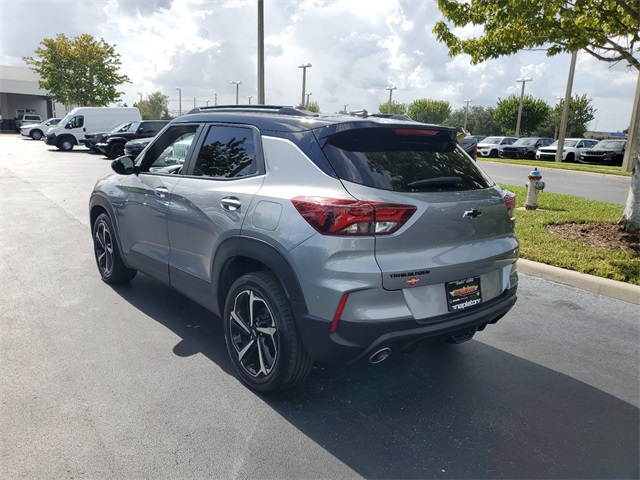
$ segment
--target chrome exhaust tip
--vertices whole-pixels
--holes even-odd
[[[393,350],[389,347],[385,347],[378,350],[372,354],[369,358],[369,362],[372,364],[377,364],[382,362],[388,358],[391,354]]]

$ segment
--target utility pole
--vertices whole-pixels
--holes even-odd
[[[175,91],[176,89],[179,93],[179,115],[180,117],[182,113],[181,102],[181,88],[176,88]]]
[[[306,102],[305,107],[308,107],[309,105],[309,98],[312,94],[312,92],[307,92],[306,95]]]
[[[525,85],[527,81],[532,81],[532,78],[528,77],[520,78],[516,79],[516,82],[521,82],[522,84],[521,94],[520,99],[517,119],[515,135],[516,137],[520,137],[520,129],[523,104]]]
[[[248,100],[248,104],[251,105],[251,99],[254,98],[250,95],[247,96]]]
[[[385,89],[389,91],[388,112],[388,114],[391,114],[392,104],[392,91],[398,88],[395,86],[390,86]]]
[[[264,48],[264,4],[263,0],[258,0],[258,73],[258,104],[265,104],[265,77]]]
[[[301,106],[304,107],[305,103],[305,99],[306,79],[306,69],[311,67],[313,66],[309,63],[305,64],[303,64],[298,66],[298,67],[303,69],[302,90],[301,102]]]
[[[473,100],[471,99],[467,99],[463,101],[466,103],[465,111],[464,124],[464,129],[466,132],[467,127],[467,123],[468,113],[469,103]]]
[[[236,88],[236,105],[240,104],[239,103],[239,85],[243,83],[240,81],[232,81],[229,83],[234,84],[235,84]]]

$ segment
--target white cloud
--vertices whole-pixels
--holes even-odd
[[[547,57],[544,52],[528,51],[471,66],[468,56],[449,57],[446,47],[436,41],[431,28],[441,17],[434,1],[390,0],[281,0],[265,2],[266,98],[268,103],[294,104],[300,101],[302,72],[297,65],[308,61],[314,66],[307,71],[307,89],[325,112],[338,111],[347,102],[352,109],[364,108],[374,110],[388,99],[387,85],[397,85],[392,98],[406,102],[421,98],[447,99],[454,109],[463,108],[465,98],[473,98],[473,105],[494,106],[498,99],[519,92],[518,76],[530,76],[534,80],[526,84],[526,93],[554,104],[565,91],[570,55]],[[23,0],[19,2],[0,1],[0,62],[7,65],[24,65],[21,57],[32,55],[41,40],[63,32],[68,35],[88,33],[116,45],[125,71],[133,81],[123,87],[125,102],[136,102],[138,92],[149,93],[159,90],[172,97],[171,107],[177,111],[178,96],[175,88],[182,88],[183,104],[213,102],[216,93],[220,104],[235,102],[235,87],[229,82],[241,79],[240,98],[244,101],[249,94],[257,99],[257,8],[255,0],[104,0],[64,1]],[[609,66],[583,53],[579,53],[573,90],[577,94],[587,94],[596,108],[599,129],[617,130],[627,127],[638,74],[622,65]],[[25,37],[22,24],[14,19],[23,17],[27,10],[29,14],[30,32],[39,32]],[[478,35],[481,26],[463,29],[464,35]]]

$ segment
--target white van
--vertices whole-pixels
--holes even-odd
[[[72,150],[75,145],[84,145],[85,135],[93,133],[108,131],[114,126],[121,123],[129,121],[141,121],[141,115],[137,107],[77,107],[67,114],[60,122],[57,127],[49,132],[46,139],[46,144],[51,145],[55,145],[59,150],[68,151]]]

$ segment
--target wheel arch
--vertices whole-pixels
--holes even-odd
[[[69,141],[70,139],[73,144],[74,145],[78,145],[78,142],[75,136],[70,134],[62,134],[56,138],[56,146],[58,146],[59,147],[62,142],[63,141],[68,139]]]
[[[269,270],[276,276],[290,302],[296,321],[306,312],[306,305],[301,287],[294,270],[283,254],[277,248],[262,240],[251,238],[236,238],[228,238],[218,247],[213,266],[212,278],[216,280],[217,301],[220,311],[222,311],[226,297],[234,281],[242,275],[254,271]]]

